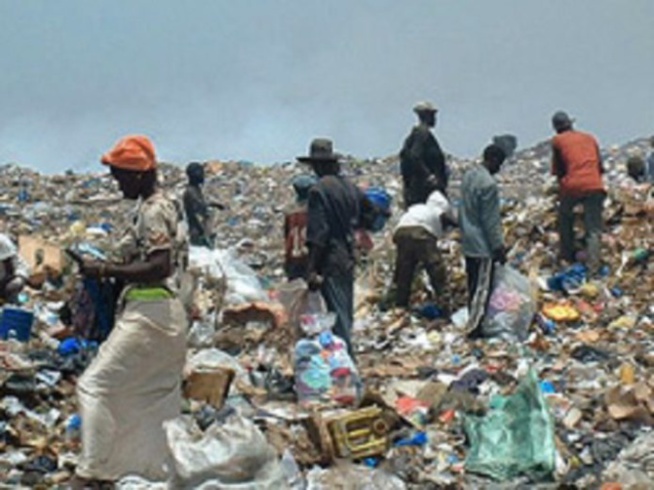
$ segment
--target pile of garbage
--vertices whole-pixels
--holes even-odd
[[[654,479],[654,259],[654,219],[649,192],[621,192],[621,177],[627,157],[647,149],[646,139],[604,151],[610,194],[605,206],[604,263],[599,278],[588,279],[582,253],[578,262],[560,270],[556,261],[558,239],[547,143],[516,153],[500,174],[506,242],[510,247],[507,277],[518,277],[491,298],[493,338],[474,340],[466,338],[467,305],[464,265],[456,229],[438,243],[448,266],[449,304],[455,307],[450,317],[428,286],[414,289],[411,314],[381,307],[392,278],[394,248],[389,234],[399,216],[400,177],[397,158],[360,161],[348,156],[344,169],[361,187],[383,187],[393,198],[393,217],[383,230],[373,235],[374,248],[359,260],[355,292],[354,361],[330,330],[334,319],[302,282],[286,283],[283,272],[283,211],[293,200],[290,178],[307,170],[294,163],[263,167],[233,162],[208,162],[205,196],[226,206],[215,214],[216,249],[191,248],[190,265],[197,282],[184,379],[185,402],[180,417],[164,424],[170,451],[169,482],[147,482],[138,475],[127,476],[117,484],[124,489],[159,488],[317,489],[492,488],[647,488]],[[0,324],[6,340],[0,340],[0,483],[25,488],[64,488],[74,471],[80,448],[81,421],[76,408],[75,384],[107,333],[107,317],[101,312],[83,322],[69,301],[80,291],[76,268],[63,251],[70,246],[97,257],[106,257],[130,210],[107,174],[45,176],[14,166],[0,167],[0,212],[6,233],[13,235],[34,276],[16,305],[5,305]],[[166,192],[179,197],[186,182],[182,167],[163,165],[160,178]],[[457,203],[458,180],[471,161],[452,159],[452,200]]]

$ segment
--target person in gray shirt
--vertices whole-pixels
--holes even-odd
[[[505,153],[499,145],[491,144],[484,149],[482,162],[474,165],[464,175],[461,185],[461,205],[459,211],[459,222],[462,239],[462,251],[465,257],[470,317],[469,330],[474,332],[478,327],[486,307],[490,292],[494,263],[505,264],[506,258],[500,212],[500,203],[498,185],[493,176],[499,172],[506,157]]]

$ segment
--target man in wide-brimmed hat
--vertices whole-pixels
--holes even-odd
[[[445,157],[431,129],[435,127],[437,109],[430,102],[420,102],[413,109],[419,120],[419,124],[414,127],[409,135],[405,140],[400,155],[401,174],[403,178],[405,209],[416,203],[425,203],[429,195],[435,190],[439,190],[445,194],[448,182],[448,174]]]
[[[331,139],[317,138],[311,142],[309,156],[298,157],[298,161],[309,164],[319,179],[309,190],[308,205],[308,221],[306,243],[309,249],[309,256],[307,272],[307,282],[311,290],[320,290],[330,311],[334,312],[337,318],[334,333],[347,343],[349,352],[353,355],[351,339],[351,331],[353,319],[353,298],[355,255],[355,230],[361,221],[362,213],[374,206],[356,186],[340,174],[338,156],[334,153]]]

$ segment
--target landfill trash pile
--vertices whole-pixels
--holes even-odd
[[[424,287],[414,287],[410,314],[383,307],[383,299],[390,286],[395,253],[390,234],[400,215],[401,183],[397,158],[362,161],[347,156],[344,169],[360,187],[384,188],[393,198],[391,220],[373,236],[374,248],[359,257],[355,295],[354,345],[357,365],[343,352],[342,341],[328,332],[333,319],[309,299],[302,283],[284,283],[282,212],[293,201],[291,178],[307,170],[294,162],[267,167],[234,162],[208,162],[204,194],[226,208],[213,213],[216,249],[191,248],[189,266],[197,281],[184,377],[184,414],[165,425],[170,451],[170,482],[146,482],[137,475],[125,476],[117,488],[291,488],[295,489],[370,488],[559,488],[646,488],[654,479],[653,451],[654,399],[654,207],[647,188],[641,194],[622,190],[621,176],[628,156],[647,150],[647,139],[604,150],[609,196],[604,210],[603,262],[600,278],[588,280],[582,253],[577,263],[558,268],[555,199],[549,175],[549,144],[516,152],[499,175],[509,267],[521,273],[529,289],[516,299],[509,292],[492,300],[497,312],[529,313],[522,332],[473,341],[466,338],[467,300],[465,272],[457,229],[438,242],[447,265],[452,316],[447,318],[424,277]],[[81,420],[76,408],[75,381],[91,361],[103,337],[103,312],[80,326],[80,312],[69,304],[80,286],[75,264],[63,253],[68,246],[95,257],[110,256],[112,244],[130,211],[107,174],[44,176],[15,166],[0,167],[0,210],[5,232],[17,239],[21,254],[32,268],[32,277],[17,306],[6,305],[1,318],[5,340],[0,340],[0,483],[14,487],[63,489],[72,476],[80,449]],[[186,180],[182,167],[163,164],[160,175],[165,192],[180,197]],[[451,198],[456,205],[460,175],[471,162],[452,159]]]

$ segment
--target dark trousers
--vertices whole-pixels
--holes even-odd
[[[602,212],[605,195],[602,191],[584,196],[576,197],[561,195],[558,210],[558,221],[560,241],[560,258],[574,263],[574,207],[580,203],[583,207],[583,214],[589,269],[591,273],[596,273],[599,267],[600,257],[602,222]]]
[[[468,307],[470,307],[476,291],[478,285],[480,269],[482,264],[483,258],[471,257],[465,256],[465,265],[467,282],[468,298]]]
[[[307,265],[305,261],[299,263],[297,262],[286,264],[285,269],[287,280],[291,281],[295,279],[306,279],[307,273]]]
[[[465,262],[467,279],[468,295],[469,318],[467,327],[468,335],[473,336],[477,336],[486,310],[490,299],[495,263],[491,258],[482,258],[465,256]]]
[[[423,188],[421,184],[412,183],[406,184],[405,182],[403,190],[404,210],[408,209],[412,205],[420,203],[425,203],[429,195],[428,190]]]
[[[329,276],[324,277],[324,281],[321,288],[321,292],[327,306],[328,311],[336,313],[336,323],[333,330],[334,334],[341,338],[346,342],[350,356],[354,359],[354,353],[351,340],[351,335],[354,312],[354,300],[353,296],[354,288],[354,273],[346,275],[333,277]]]
[[[446,269],[440,252],[437,246],[437,239],[421,227],[410,227],[396,231],[394,241],[397,247],[394,281],[396,288],[396,305],[400,307],[408,307],[412,283],[418,266],[421,265],[427,272],[431,286],[436,294],[442,295],[445,289],[446,277]]]

